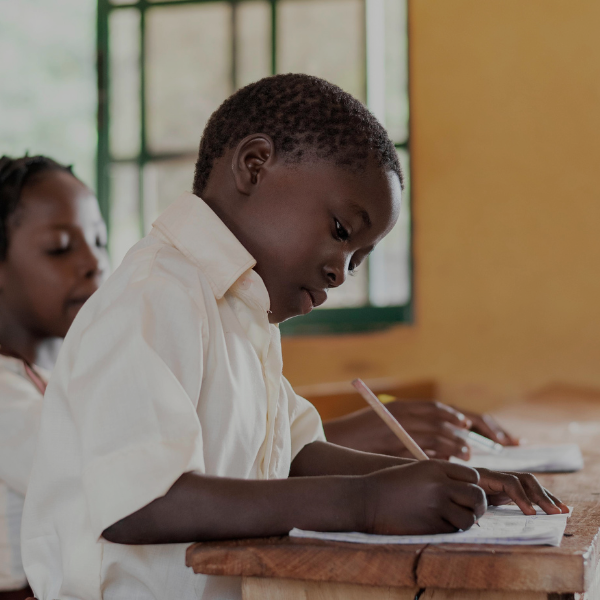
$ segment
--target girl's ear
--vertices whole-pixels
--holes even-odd
[[[252,194],[254,190],[260,183],[267,169],[268,170],[275,159],[274,144],[270,136],[263,134],[253,134],[243,139],[237,146],[232,159],[232,172],[236,188],[239,193],[246,195]]]

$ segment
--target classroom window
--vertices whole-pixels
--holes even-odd
[[[152,221],[183,191],[190,190],[199,139],[207,119],[223,100],[240,87],[274,73],[303,72],[329,79],[367,104],[388,129],[409,180],[408,133],[408,100],[406,0],[98,0],[99,132],[98,163],[98,189],[101,206],[109,224],[111,256],[116,267],[129,247],[150,229]],[[399,223],[343,287],[331,291],[327,304],[308,315],[292,319],[281,326],[284,334],[336,333],[373,330],[412,320],[409,188],[407,184]]]
[[[75,174],[93,188],[95,183],[96,121],[96,76],[94,70],[94,31],[96,0],[62,0],[58,2],[43,2],[39,0],[0,1],[0,155],[21,156],[27,152],[32,155],[45,154],[59,161],[73,166]]]

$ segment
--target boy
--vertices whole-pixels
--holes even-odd
[[[65,341],[46,396],[41,436],[24,516],[23,553],[26,572],[38,599],[239,599],[239,579],[196,576],[184,566],[186,544],[196,540],[284,534],[293,527],[316,530],[355,530],[385,533],[427,533],[469,528],[486,508],[486,493],[493,503],[513,499],[529,514],[534,501],[551,513],[564,508],[530,476],[489,473],[438,461],[423,463],[348,450],[325,442],[317,412],[293,391],[283,376],[278,323],[325,302],[328,288],[340,285],[396,222],[403,179],[396,152],[383,128],[360,103],[334,85],[306,75],[282,75],[258,81],[234,94],[211,117],[202,137],[192,193],[183,195],[155,223],[152,232],[129,252],[122,265],[81,311]]]

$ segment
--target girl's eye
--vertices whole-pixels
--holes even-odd
[[[96,239],[96,247],[97,247],[101,249],[105,249],[107,248],[107,244],[105,240],[103,240],[99,235]]]
[[[61,247],[54,248],[47,251],[47,255],[48,254],[52,256],[56,256],[61,255],[66,253],[70,250],[70,246],[59,246]]]
[[[346,241],[349,237],[349,233],[337,219],[334,219],[335,224],[336,238],[341,241]]]

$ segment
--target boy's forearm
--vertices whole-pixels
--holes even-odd
[[[292,463],[290,473],[290,477],[309,477],[335,475],[365,475],[383,469],[395,466],[404,465],[415,461],[413,459],[409,459],[369,453],[351,449],[326,442],[314,442],[304,447],[298,454]]]
[[[145,544],[180,543],[207,540],[283,535],[294,527],[315,530],[356,530],[361,528],[364,517],[362,478],[342,476],[334,477],[318,477],[263,481],[222,478],[186,473],[180,477],[167,494],[111,526],[103,532],[103,537],[109,541],[125,544]]]

